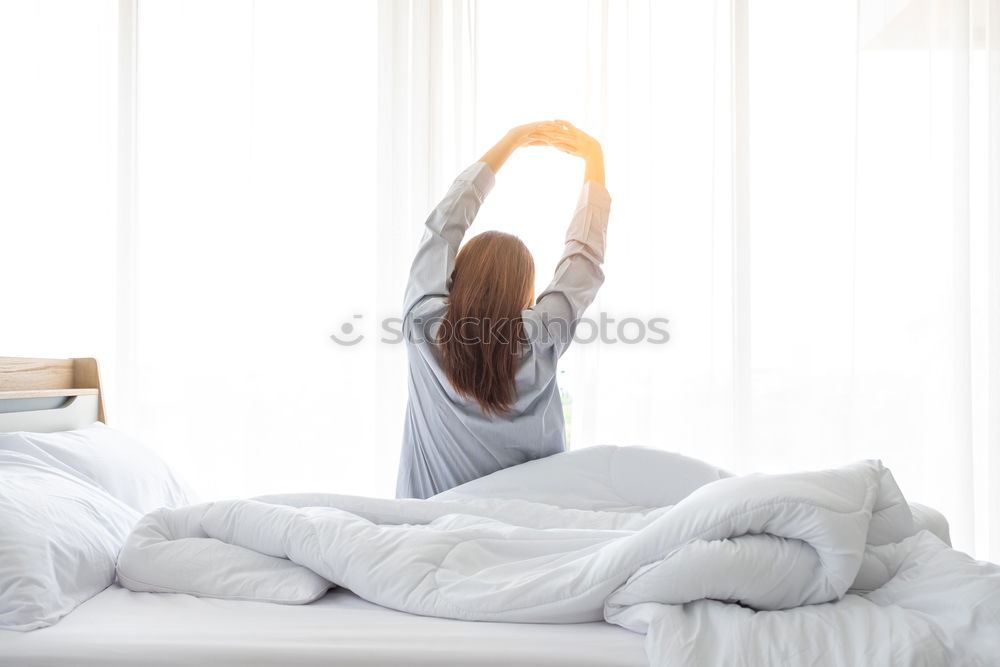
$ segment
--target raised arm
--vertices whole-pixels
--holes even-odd
[[[425,232],[412,263],[403,306],[404,322],[423,303],[435,297],[447,297],[456,256],[463,237],[475,218],[481,205],[495,183],[495,175],[514,151],[521,146],[549,144],[558,137],[554,133],[559,127],[557,121],[546,121],[514,127],[476,162],[465,169],[455,180],[444,197],[430,214],[425,223]]]
[[[404,299],[403,310],[404,323],[408,320],[413,312],[430,299],[447,296],[456,255],[466,231],[476,216],[483,201],[494,185],[495,175],[490,166],[482,161],[477,161],[461,172],[454,181],[446,194],[426,219],[425,231],[412,263]]]
[[[604,185],[604,163],[602,147],[596,140],[566,121],[558,121],[563,127],[549,135],[549,144],[585,160],[584,183],[565,240],[564,250],[555,271],[553,279],[537,300],[536,305],[526,311],[524,317],[528,335],[536,347],[552,349],[558,356],[562,354],[571,342],[577,324],[595,297],[604,280],[602,269],[611,199]]]

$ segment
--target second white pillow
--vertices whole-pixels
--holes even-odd
[[[77,430],[48,433],[18,432],[0,434],[0,451],[11,451],[27,454],[49,465],[93,484],[142,514],[160,507],[176,507],[197,502],[188,488],[173,472],[163,460],[135,439],[100,422]]]

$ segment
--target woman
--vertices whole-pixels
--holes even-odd
[[[547,121],[514,128],[479,160],[461,173],[426,222],[426,231],[413,263],[405,297],[403,330],[408,344],[409,394],[396,497],[425,498],[500,469],[565,450],[563,413],[556,378],[556,363],[571,341],[575,327],[603,282],[602,269],[610,198],[604,186],[603,154],[599,142],[565,121]],[[470,239],[459,252],[460,242],[494,183],[495,175],[516,148],[548,145],[585,160],[584,184],[553,280],[534,304],[534,266],[531,254],[518,238],[499,232],[487,232]]]

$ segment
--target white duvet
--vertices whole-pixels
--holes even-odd
[[[956,552],[931,531],[920,529],[887,468],[872,460],[822,472],[734,477],[700,462],[652,449],[600,447],[559,455],[502,471],[427,500],[386,500],[317,494],[218,502],[150,513],[137,525],[118,559],[119,580],[132,590],[183,591],[204,595],[305,603],[334,583],[376,603],[411,613],[467,620],[566,623],[603,619],[647,635],[646,646],[651,665],[990,665],[1000,663],[1000,568]]]

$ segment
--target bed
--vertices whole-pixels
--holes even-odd
[[[86,602],[51,627],[24,633],[0,630],[0,664],[30,667],[77,665],[191,665],[349,665],[378,666],[401,665],[619,666],[627,667],[647,665],[642,636],[607,623],[543,624],[468,622],[419,616],[392,610],[364,601],[344,589],[334,589],[314,604],[287,605],[132,592],[116,584]],[[44,432],[70,430],[97,420],[107,422],[96,359],[37,359],[0,357],[0,433],[22,430]]]
[[[0,632],[0,663],[27,667],[148,665],[162,667],[199,664],[226,666],[269,665],[347,665],[377,667],[393,665],[546,667],[555,666],[596,667],[600,666],[637,667],[648,665],[640,635],[606,623],[562,624],[477,623],[417,616],[379,607],[338,588],[310,605],[284,605],[133,592],[114,585],[75,610],[54,626],[26,633]]]
[[[862,461],[835,469],[778,475],[735,475],[679,454],[633,447],[598,447],[561,454],[500,471],[424,501],[309,494],[126,508],[126,490],[108,494],[106,508],[125,517],[105,555],[107,580],[71,608],[24,632],[0,630],[0,665],[333,665],[795,665],[989,665],[1000,655],[1000,567],[951,549],[944,516],[906,500],[889,471],[880,461]],[[0,441],[45,433],[60,437],[106,422],[97,363],[92,359],[0,359]],[[22,522],[21,539],[34,542],[38,524],[55,534],[76,526]],[[130,458],[132,449],[120,448],[102,464]],[[1,482],[15,488],[20,482],[0,465]],[[79,459],[95,459],[112,449],[95,448]],[[0,622],[4,621],[4,589],[0,585]]]

